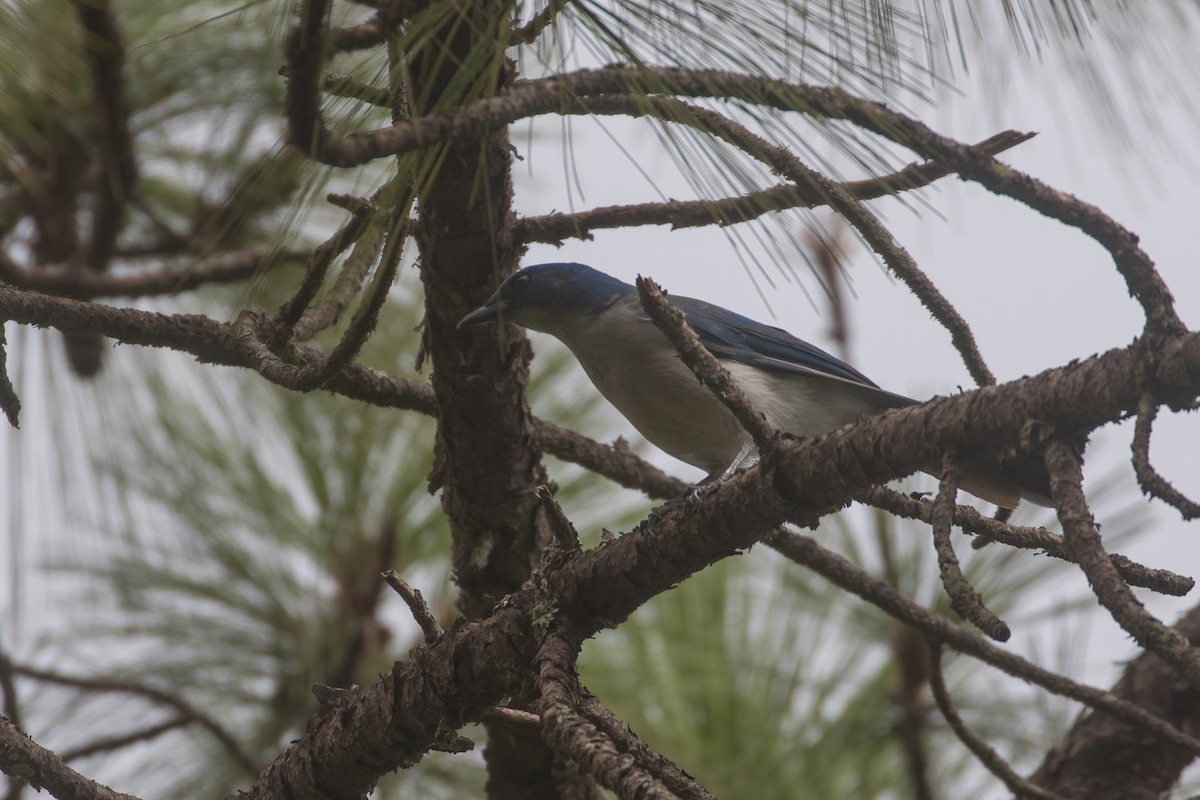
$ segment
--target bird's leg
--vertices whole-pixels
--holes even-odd
[[[756,447],[751,439],[745,438],[742,442],[738,453],[730,464],[720,476],[721,480],[728,478],[738,471],[753,464],[760,458]]]

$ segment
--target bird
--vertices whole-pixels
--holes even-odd
[[[577,263],[545,263],[526,267],[511,274],[482,305],[464,316],[457,327],[503,321],[552,335],[566,345],[600,393],[650,442],[673,457],[706,471],[709,480],[728,475],[757,458],[751,438],[727,407],[692,374],[666,336],[654,325],[642,307],[635,287],[589,266]],[[884,390],[847,363],[777,327],[772,327],[703,300],[671,295],[670,302],[681,310],[701,341],[774,428],[801,437],[822,435],[871,414],[918,404],[917,400]],[[1019,454],[997,465],[965,463],[961,471],[959,487],[1002,508],[1014,509],[1022,499],[1050,507],[1049,477],[1043,464],[1029,455]],[[937,476],[939,467],[925,470]]]

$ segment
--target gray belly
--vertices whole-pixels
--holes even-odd
[[[733,416],[715,396],[699,382],[673,352],[665,358],[659,353],[637,352],[621,360],[621,370],[604,369],[612,361],[584,364],[585,371],[597,388],[647,440],[670,455],[710,473],[719,473],[734,460],[746,435]]]

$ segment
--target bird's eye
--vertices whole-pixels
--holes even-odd
[[[524,287],[528,284],[530,280],[529,276],[525,275],[521,275],[516,278],[514,282],[514,286],[519,289]]]

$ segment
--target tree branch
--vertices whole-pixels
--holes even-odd
[[[192,724],[195,720],[186,716],[177,716],[155,724],[117,735],[100,738],[70,750],[64,750],[61,755],[62,761],[67,762],[100,753],[107,753],[156,738],[166,733]]]
[[[1152,735],[1156,740],[1169,742],[1200,757],[1200,741],[1167,721],[1135,704],[1114,697],[1106,691],[1083,685],[1028,661],[1015,653],[1001,648],[957,625],[946,618],[917,604],[890,585],[873,577],[849,561],[823,547],[812,538],[780,530],[765,540],[790,559],[813,570],[834,584],[878,607],[895,618],[919,630],[933,641],[942,643],[991,665],[1014,677],[1106,713]]]
[[[9,423],[14,429],[19,428],[19,418],[21,407],[21,402],[8,373],[7,354],[7,343],[2,321],[0,323],[0,407]]]
[[[86,778],[68,766],[54,753],[40,746],[4,717],[0,717],[0,770],[14,779],[24,780],[39,790],[45,789],[53,796],[62,800],[138,800],[131,795],[116,792],[108,787]]]
[[[543,736],[552,749],[567,756],[587,774],[594,776],[598,782],[624,800],[641,799],[670,800],[679,798],[663,782],[635,757],[621,751],[580,709],[580,689],[574,665],[579,645],[553,627],[545,636],[534,659],[534,668],[539,689],[538,710],[543,726]]]
[[[1178,780],[1183,769],[1197,757],[1193,751],[1148,735],[1142,728],[1105,714],[1088,713],[1081,716],[1067,735],[1047,756],[1028,781],[1072,800],[1155,800],[1166,795]],[[1200,726],[1200,692],[1183,680],[1169,664],[1154,654],[1145,652],[1127,666],[1122,677],[1109,692],[1113,697],[1140,707],[1182,730],[1197,730]],[[1200,607],[1194,607],[1172,627],[1176,632],[1194,645],[1200,645]]]
[[[242,281],[256,274],[265,267],[293,263],[302,263],[308,255],[298,251],[278,251],[265,244],[241,250],[222,253],[176,269],[158,269],[135,274],[115,275],[107,273],[81,272],[65,267],[40,266],[36,269],[21,268],[9,259],[0,258],[0,280],[15,287],[82,300],[106,297],[136,298],[177,293],[207,285]]]
[[[1156,471],[1150,461],[1149,450],[1153,423],[1157,415],[1158,409],[1148,395],[1139,402],[1132,445],[1132,461],[1139,485],[1146,495],[1159,499],[1176,509],[1185,520],[1200,519],[1200,503],[1191,500],[1172,486],[1163,476]]]
[[[991,638],[1000,641],[1007,641],[1011,635],[1009,627],[985,606],[981,596],[976,592],[962,572],[950,538],[959,476],[959,465],[950,452],[943,459],[943,468],[938,493],[931,512],[934,544],[942,582],[955,612],[972,623]]]
[[[1062,800],[1056,794],[1041,789],[1022,779],[1015,771],[987,742],[969,730],[957,712],[944,681],[942,665],[942,647],[937,644],[931,644],[930,687],[936,703],[943,716],[961,742],[970,750],[987,769],[999,778],[1017,797],[1030,798],[1037,800]]]
[[[972,507],[959,505],[954,508],[953,522],[964,530],[1013,547],[1041,550],[1050,556],[1074,563],[1076,559],[1061,537],[1046,529],[1011,525],[981,514]],[[1123,580],[1131,585],[1149,588],[1160,593],[1176,596],[1185,596],[1195,586],[1194,580],[1167,570],[1148,568],[1116,553],[1108,553],[1109,557]],[[855,500],[898,516],[932,523],[933,511],[931,503],[908,496],[882,486],[874,486],[856,494]]]
[[[1127,584],[1121,579],[1104,549],[1099,533],[1082,490],[1082,471],[1079,457],[1070,445],[1055,438],[1046,447],[1046,464],[1050,473],[1052,494],[1064,532],[1065,542],[1075,555],[1100,603],[1109,610],[1115,621],[1143,647],[1159,656],[1181,672],[1194,687],[1200,688],[1200,650],[1191,646],[1186,639],[1146,611]]]
[[[114,251],[123,216],[137,177],[137,165],[128,124],[129,116],[123,72],[125,49],[110,0],[75,0],[74,4],[83,30],[84,48],[89,62],[94,103],[100,171],[96,183],[88,257],[88,266],[97,273],[106,270]]]
[[[182,716],[204,728],[226,749],[242,769],[251,775],[257,774],[261,766],[254,757],[249,754],[235,737],[215,720],[180,697],[161,689],[132,682],[88,677],[66,675],[13,663],[13,672],[23,677],[92,692],[131,694],[174,709]]]
[[[847,445],[836,460],[847,470],[832,476],[795,465],[797,485],[831,486],[830,498],[844,499],[845,486],[856,486],[855,492],[922,468],[917,458],[938,459],[939,448],[969,445],[983,459],[1019,445],[1019,430],[1029,418],[1086,431],[1117,420],[1137,407],[1142,395],[1143,365],[1139,343],[1000,386],[973,391],[872,417],[822,438],[828,446]],[[202,361],[265,371],[265,367],[228,341],[232,328],[198,315],[171,315],[117,308],[46,296],[0,286],[0,318],[70,333],[98,333],[126,343],[170,348],[190,353]],[[389,376],[351,364],[329,379],[326,389],[377,405],[434,413],[436,403],[427,384]],[[1200,393],[1200,334],[1189,333],[1165,342],[1153,396],[1156,401],[1174,401]],[[585,454],[582,438],[539,425],[539,432],[566,457],[585,455],[588,461],[612,468],[615,477],[636,485],[640,471],[621,456],[619,448]],[[294,364],[312,363],[322,356],[312,348],[300,347],[291,351]],[[663,476],[648,473],[657,491],[669,491],[674,484]],[[927,435],[916,433],[923,425]]]
[[[555,213],[518,219],[514,229],[514,239],[522,243],[541,242],[561,245],[568,238],[590,239],[592,230],[650,225],[670,225],[672,230],[716,224],[724,226],[750,221],[768,213],[795,208],[812,208],[828,204],[828,198],[808,185],[786,183],[742,195],[710,200],[670,201],[600,207],[575,213]],[[939,161],[912,162],[900,170],[877,178],[834,183],[855,200],[870,200],[924,187],[953,172]],[[1010,131],[999,132],[971,147],[992,156],[1032,138],[1035,134]]]

